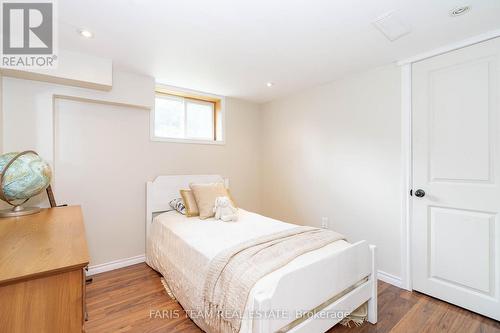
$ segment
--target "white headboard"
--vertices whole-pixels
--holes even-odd
[[[172,199],[179,198],[180,196],[179,190],[184,189],[189,189],[189,183],[201,183],[224,182],[227,188],[228,186],[228,180],[223,178],[219,175],[169,175],[167,176],[159,176],[153,181],[147,182],[146,187],[146,242],[149,235],[150,225],[152,222],[154,212],[155,213],[171,210],[169,203]]]

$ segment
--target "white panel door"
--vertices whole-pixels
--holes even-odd
[[[500,38],[492,40],[419,62],[412,66],[413,166],[412,268],[413,289],[495,319],[500,320],[500,221],[500,116],[499,112],[500,94]]]

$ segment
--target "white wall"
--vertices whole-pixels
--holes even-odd
[[[55,104],[52,99],[53,94],[76,96],[116,103],[126,103],[150,108],[154,102],[154,78],[116,72],[113,79],[113,89],[110,93],[11,78],[3,78],[3,103],[5,120],[3,136],[6,151],[34,149],[55,166],[55,195],[59,203],[83,204],[85,220],[92,265],[143,254],[145,234],[145,182],[161,174],[179,174],[216,173],[230,178],[232,192],[241,207],[260,212],[259,183],[259,127],[260,113],[257,105],[230,98],[226,99],[226,146],[153,142],[149,141],[149,112],[139,108],[56,99]],[[46,204],[43,194],[37,199]],[[54,103],[56,118],[52,117]],[[53,123],[56,124],[55,139]],[[54,142],[57,149],[54,157]]]
[[[262,112],[262,180],[263,214],[299,224],[320,226],[322,217],[329,217],[331,228],[342,233],[352,242],[365,239],[378,246],[379,269],[390,274],[400,277],[400,104],[400,70],[394,64],[359,74],[264,105]]]

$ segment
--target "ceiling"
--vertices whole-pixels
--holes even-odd
[[[346,75],[389,63],[488,31],[500,28],[500,0],[250,0],[163,0],[58,0],[59,22],[59,47],[113,59],[115,68],[153,76],[161,83],[260,102],[266,102],[317,85],[341,78]],[[401,20],[411,27],[411,33],[393,42],[386,39],[371,23],[377,18],[393,10]],[[451,18],[449,12],[452,8],[466,4],[472,6],[469,14]],[[76,31],[84,26],[96,35],[90,39],[83,39]],[[266,82],[274,82],[274,87],[267,87]]]

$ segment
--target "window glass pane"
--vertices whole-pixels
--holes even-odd
[[[185,138],[184,128],[185,128],[184,106],[183,100],[179,99],[161,98],[159,97],[155,99],[155,112],[154,135],[158,137],[179,138]]]
[[[188,138],[201,139],[209,139],[213,140],[214,136],[213,128],[214,124],[214,107],[213,103],[205,102],[197,102],[186,100],[187,124],[186,135]]]

